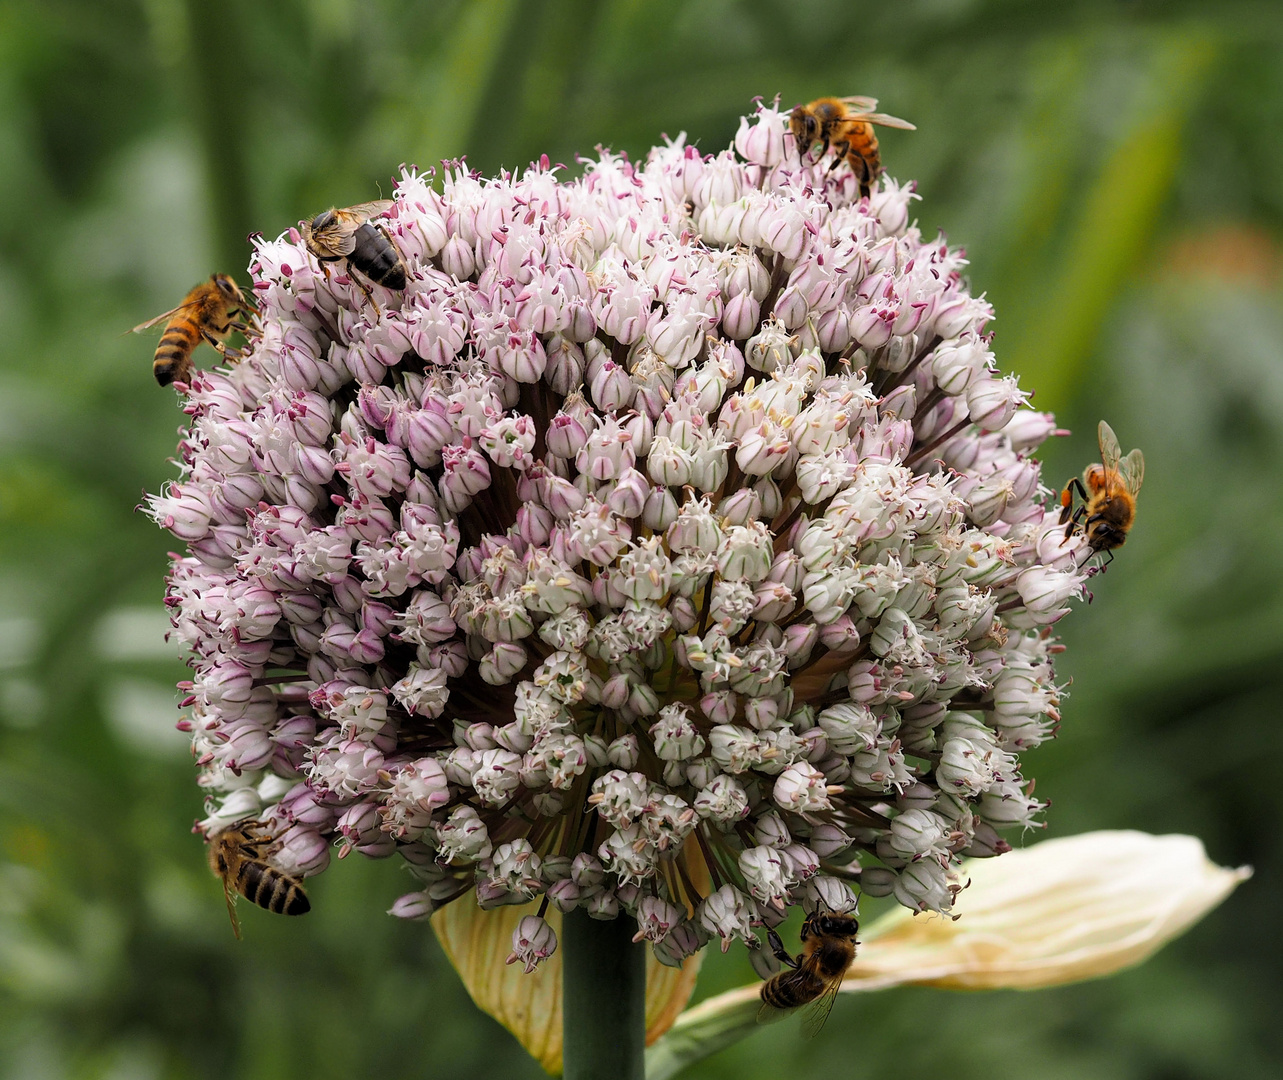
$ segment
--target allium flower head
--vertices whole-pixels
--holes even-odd
[[[402,854],[423,887],[392,910],[418,917],[473,889],[484,908],[532,901],[611,919],[626,911],[665,962],[676,963],[712,939],[753,943],[794,904],[854,903],[853,886],[919,910],[950,910],[959,856],[1002,853],[1001,831],[1030,827],[1041,809],[1020,772],[1019,753],[1050,736],[1058,719],[1051,628],[1083,590],[1085,547],[1064,534],[1030,453],[1054,427],[996,367],[986,332],[991,307],[967,292],[961,254],[911,224],[912,187],[885,179],[863,200],[849,171],[799,162],[778,110],[764,107],[742,124],[733,149],[706,157],[682,140],[654,149],[643,164],[604,152],[573,180],[544,163],[488,181],[450,165],[440,192],[407,169],[384,222],[410,271],[405,291],[365,293],[345,275],[323,272],[294,231],[259,245],[251,268],[264,331],[245,358],[225,372],[196,374],[187,394],[181,478],[148,502],[152,516],[188,546],[170,569],[168,600],[176,633],[192,651],[188,722],[209,805],[206,831],[251,814],[287,834],[302,875],[324,870],[330,845],[376,858]],[[541,917],[519,923],[510,960],[530,968],[557,946]]]

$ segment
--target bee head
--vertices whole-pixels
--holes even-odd
[[[332,225],[336,218],[335,210],[329,209],[316,216],[311,222],[309,228],[312,233],[321,231]]]
[[[1089,521],[1088,528],[1088,541],[1091,547],[1098,551],[1109,551],[1121,546],[1125,541],[1127,535],[1126,531],[1117,527],[1108,520]]]
[[[803,106],[796,106],[792,112],[790,118],[790,128],[797,142],[800,149],[807,149],[819,138],[819,123],[813,114]]]
[[[819,934],[831,936],[854,936],[858,930],[858,922],[853,916],[841,913],[831,913],[829,914],[818,914],[814,917],[814,925]]]
[[[232,300],[239,300],[241,296],[239,288],[231,278],[226,274],[216,273],[211,276],[211,279],[225,297]]]

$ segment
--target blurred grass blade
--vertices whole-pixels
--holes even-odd
[[[475,0],[461,8],[446,45],[435,84],[435,99],[431,108],[422,112],[419,132],[411,139],[417,155],[431,163],[460,156],[468,147],[467,138],[476,123],[482,103],[491,85],[510,27],[520,7],[514,0]]]
[[[1149,72],[1149,102],[1138,110],[1137,120],[1104,163],[1093,183],[1080,195],[1082,207],[1062,251],[1054,258],[1055,275],[1030,305],[1001,336],[1003,363],[1021,374],[1023,385],[1037,387],[1039,408],[1064,409],[1074,391],[1082,385],[1083,368],[1099,340],[1101,329],[1129,275],[1142,258],[1163,204],[1169,196],[1185,154],[1184,129],[1206,81],[1217,51],[1206,36],[1178,34],[1159,47]]]
[[[960,878],[969,883],[956,902],[959,921],[937,916],[915,916],[903,907],[889,913],[868,928],[859,956],[846,976],[844,992],[858,992],[911,984],[958,989],[1038,989],[1104,976],[1142,962],[1217,906],[1251,873],[1248,868],[1226,869],[1209,861],[1198,838],[1177,835],[1157,837],[1135,831],[1104,831],[1048,841],[989,860],[965,862]],[[712,998],[684,1014],[647,1054],[647,1080],[665,1080],[691,1064],[753,1032],[760,984],[751,984]]]

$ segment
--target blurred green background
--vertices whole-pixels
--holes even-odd
[[[972,285],[996,304],[996,354],[1075,433],[1046,450],[1050,486],[1093,458],[1095,420],[1104,415],[1149,464],[1138,527],[1086,606],[1065,621],[1062,677],[1073,680],[1060,739],[1029,757],[1054,835],[1117,827],[1197,833],[1221,864],[1254,863],[1258,873],[1218,912],[1143,968],[1110,980],[1048,992],[963,995],[912,989],[841,1002],[821,1039],[804,1043],[793,1024],[770,1029],[692,1069],[690,1077],[905,1077],[943,1073],[957,1080],[1274,1078],[1283,1073],[1283,934],[1280,930],[1283,643],[1283,361],[1283,12],[1277,3],[923,0],[881,4],[810,0],[482,0],[417,4],[347,0],[0,1],[0,821],[0,1079],[150,1080],[164,1078],[534,1077],[541,1074],[504,1031],[473,1008],[425,927],[382,914],[409,881],[393,861],[345,860],[312,885],[315,913],[295,924],[242,906],[247,941],[236,944],[191,826],[201,807],[172,692],[184,669],[163,641],[162,582],[168,540],[133,508],[169,476],[180,409],[149,373],[153,339],[120,336],[217,268],[244,275],[251,228],[272,236],[319,209],[387,195],[398,165],[464,155],[486,174],[547,154],[565,163],[599,143],[639,156],[662,134],[684,130],[708,152],[726,147],[752,96],[781,94],[785,105],[827,94],[871,94],[919,128],[882,137],[890,173],[919,180],[921,222],[972,253]],[[700,996],[749,980],[746,961],[710,955]]]

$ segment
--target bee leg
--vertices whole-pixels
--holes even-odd
[[[1078,529],[1085,531],[1083,520],[1086,510],[1086,506],[1079,506],[1072,514],[1069,519],[1065,529],[1064,536],[1066,540]]]
[[[1060,516],[1060,523],[1070,523],[1070,529],[1066,531],[1066,538],[1070,535],[1072,525],[1076,522],[1078,515],[1070,512],[1075,492],[1082,501],[1086,503],[1088,496],[1079,478],[1075,477],[1069,480],[1061,495],[1061,502],[1062,508]]]
[[[371,290],[362,279],[362,277],[349,263],[347,269],[349,279],[364,293],[366,299],[373,309],[376,319],[380,314],[380,310]]]
[[[203,330],[201,331],[203,339],[220,353],[225,359],[239,359],[239,354],[233,355],[223,342],[207,331]]]
[[[868,198],[871,193],[871,185],[875,177],[867,162],[863,158],[856,155],[859,161],[859,165],[858,169],[853,166],[853,169],[856,173],[859,184],[859,190],[862,198]]]
[[[767,936],[772,951],[776,958],[788,967],[794,969],[798,968],[799,964],[785,948],[781,939],[775,929],[767,929]]]
[[[850,153],[850,144],[848,140],[841,140],[832,144],[835,154],[835,159],[827,171],[831,173],[847,160],[847,158]]]

